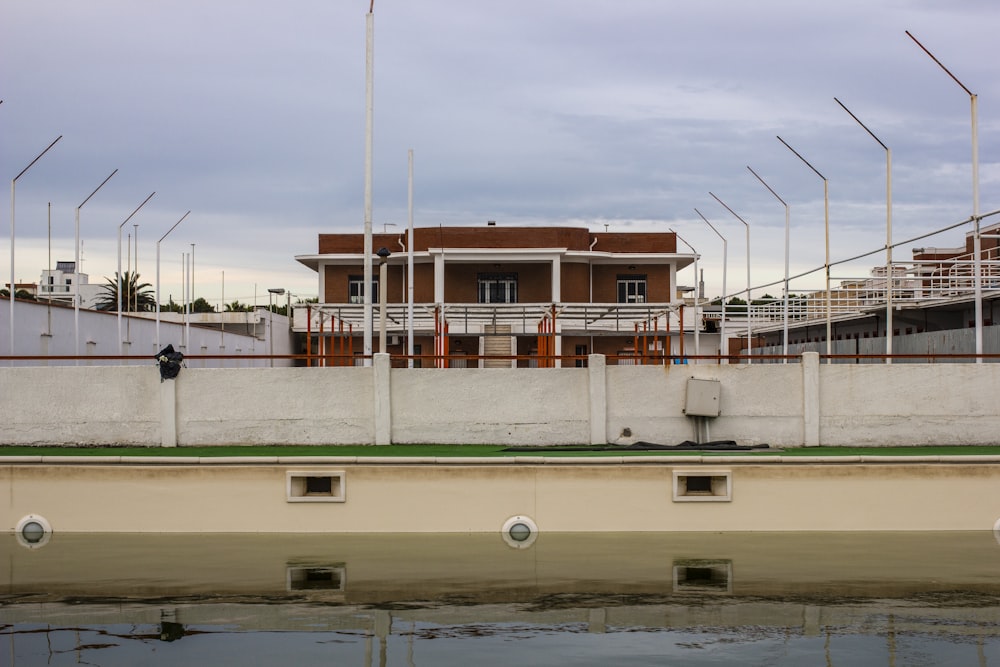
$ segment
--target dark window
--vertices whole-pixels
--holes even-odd
[[[478,303],[517,303],[517,273],[479,273],[477,277],[478,281]]]
[[[359,275],[351,275],[348,279],[348,303],[357,304],[364,304],[364,299],[363,289],[364,281],[364,277]],[[372,304],[377,303],[379,298],[378,285],[378,278],[373,275],[372,284]]]
[[[617,294],[619,303],[645,303],[647,294],[647,276],[644,274],[637,274],[633,275],[617,275]]]

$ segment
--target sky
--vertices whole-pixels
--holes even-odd
[[[785,207],[749,170],[749,166],[789,206],[789,258],[793,292],[822,288],[825,250],[824,178],[828,195],[831,262],[879,252],[832,269],[833,279],[858,278],[886,259],[887,151],[833,99],[837,98],[892,151],[892,241],[905,242],[969,218],[973,211],[971,96],[907,35],[907,30],[977,97],[980,212],[1000,209],[1000,83],[995,42],[1000,6],[995,0],[841,0],[829,4],[788,0],[669,2],[662,0],[509,0],[489,2],[374,0],[373,229],[402,233],[407,225],[407,155],[414,151],[414,225],[582,226],[594,231],[674,231],[699,253],[707,297],[722,294],[724,255],[729,294],[747,287],[747,230],[754,295],[780,295],[785,253]],[[371,0],[205,1],[39,0],[4,4],[0,17],[0,181],[10,182],[58,137],[63,137],[16,182],[14,268],[17,282],[37,282],[47,265],[74,258],[78,206],[84,272],[97,284],[116,275],[120,228],[124,269],[131,257],[143,280],[155,286],[159,245],[160,299],[182,301],[184,255],[193,255],[193,293],[212,302],[268,303],[268,288],[283,288],[298,298],[316,297],[319,277],[294,259],[317,251],[318,234],[364,230],[365,130],[365,22]],[[10,192],[0,187],[0,278],[10,282]],[[895,259],[909,259],[912,247],[962,245],[965,227],[895,248]],[[695,285],[693,269],[685,269],[678,282]]]

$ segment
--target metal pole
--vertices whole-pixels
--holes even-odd
[[[15,204],[16,182],[23,175],[43,156],[63,137],[60,135],[11,181],[10,211],[10,293],[9,297],[10,315],[10,355],[14,357],[15,347],[15,342],[14,312],[16,297],[15,266]],[[12,367],[15,361],[11,360]]]
[[[154,190],[118,227],[117,286],[117,316],[118,338],[119,356],[123,356],[122,318],[122,228],[155,194]]]
[[[725,331],[726,309],[727,283],[727,241],[697,208],[695,208],[696,213],[701,217],[723,242],[722,298],[722,309],[720,323],[720,355],[723,355],[723,346],[726,345]]]
[[[892,266],[892,184],[891,149],[883,142],[835,96],[834,100],[886,151],[886,355],[886,364],[892,364],[891,356],[893,352],[893,284],[894,278]]]
[[[699,313],[698,274],[698,260],[699,256],[694,248],[673,229],[668,229],[679,239],[690,248],[694,256],[695,289],[694,324],[694,333],[695,355],[700,355],[700,350],[699,331],[701,324]],[[680,333],[683,339],[684,333],[683,328]]]
[[[776,138],[823,180],[824,188],[824,216],[825,262],[826,308],[826,344],[827,364],[833,363],[829,356],[832,351],[832,309],[831,302],[832,296],[830,278],[830,249],[828,180],[821,173],[779,136]]]
[[[978,122],[977,95],[968,88],[952,73],[924,46],[908,31],[904,32],[951,78],[970,96],[972,135],[972,161],[973,221],[974,225],[973,238],[975,335],[976,355],[983,355],[983,313],[981,247],[981,229],[979,194]],[[977,356],[976,363],[982,363],[982,356]]]
[[[366,17],[366,109],[365,154],[364,209],[364,229],[363,292],[364,296],[363,311],[365,323],[363,332],[364,360],[365,367],[371,365],[372,343],[372,317],[373,313],[372,284],[372,191],[373,169],[373,119],[374,23],[372,6]]]
[[[408,229],[407,252],[407,327],[408,331],[407,340],[408,367],[413,369],[414,363],[413,357],[414,351],[414,239],[413,214],[413,150],[409,148],[408,155]]]
[[[747,363],[752,365],[752,346],[753,344],[751,322],[751,289],[750,266],[750,224],[741,217],[713,193],[709,192],[709,194],[741,222],[746,226],[746,254],[747,276],[746,291],[747,295],[746,306],[747,333],[748,345]]]
[[[161,350],[160,331],[160,243],[189,215],[191,211],[188,211],[156,242],[156,281],[155,298],[156,302],[154,306],[156,314],[156,325],[155,329],[156,345],[155,345],[157,352]]]
[[[193,310],[194,290],[194,256],[195,244],[191,242],[191,251],[188,264],[189,275],[188,286],[188,294],[186,310],[185,325],[185,337],[187,347],[190,348],[190,321]]]
[[[747,169],[783,204],[785,211],[785,235],[784,258],[784,287],[783,310],[783,354],[787,358],[783,359],[783,363],[787,363],[788,347],[788,317],[789,295],[789,251],[790,229],[790,207],[748,164]]]
[[[387,353],[387,342],[386,329],[387,319],[386,315],[387,299],[387,265],[388,263],[386,258],[381,258],[379,265],[379,300],[380,304],[379,319],[379,352],[383,354]]]
[[[80,348],[79,325],[80,291],[80,276],[82,272],[81,262],[80,219],[80,209],[118,172],[117,168],[108,176],[101,183],[75,210],[75,261],[74,268],[75,272],[74,307],[74,326],[75,354],[78,358],[75,360],[75,364],[79,365]]]

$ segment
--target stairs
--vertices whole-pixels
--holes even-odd
[[[483,357],[497,356],[511,356],[513,347],[513,339],[510,325],[485,325],[483,329],[484,336]],[[510,359],[493,359],[485,358],[483,362],[483,368],[511,368],[513,364]]]

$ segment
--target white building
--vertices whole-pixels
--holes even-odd
[[[57,261],[56,268],[43,270],[37,287],[36,296],[37,300],[73,305],[75,295],[79,293],[81,308],[94,309],[102,290],[102,285],[90,285],[88,274],[77,272],[75,261]]]

